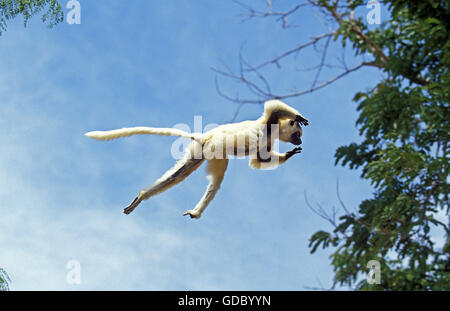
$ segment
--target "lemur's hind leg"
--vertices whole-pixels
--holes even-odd
[[[183,215],[188,215],[192,218],[200,218],[201,215],[210,202],[212,200],[219,189],[228,165],[228,159],[212,159],[208,161],[207,176],[209,180],[209,184],[203,196],[199,202],[193,210],[186,211]]]
[[[131,213],[141,202],[168,189],[182,181],[187,177],[194,171],[203,163],[204,159],[196,159],[191,156],[193,155],[188,153],[185,157],[181,159],[169,170],[151,186],[147,189],[142,190],[136,198],[124,209],[124,213],[127,214]]]

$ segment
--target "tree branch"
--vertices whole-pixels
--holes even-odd
[[[373,66],[380,68],[385,68],[390,58],[384,53],[382,48],[378,45],[363,32],[359,26],[355,23],[353,18],[350,18],[349,22],[351,31],[356,34],[356,36],[362,40],[367,44],[368,44],[373,54],[379,57],[381,63],[376,62],[372,62]],[[338,23],[338,24],[342,26],[344,22],[344,20],[340,14],[336,11],[337,4],[337,0],[335,6],[326,6],[327,9]],[[415,76],[405,77],[415,83],[424,86],[430,83],[425,79],[419,74]]]
[[[330,38],[335,35],[335,32],[331,32],[329,33],[328,33],[313,37],[311,40],[294,48],[283,53],[277,56],[254,67],[256,69],[260,69],[266,66],[271,64],[275,64],[278,67],[280,67],[279,62],[280,60],[285,58],[306,48],[310,46],[312,46],[316,44],[321,40],[325,38]]]
[[[303,7],[313,4],[309,1],[303,2],[296,5],[288,11],[272,11],[272,4],[270,0],[268,2],[269,11],[265,12],[256,10],[252,7],[246,4],[236,0],[232,1],[237,4],[247,11],[247,14],[244,15],[246,20],[256,17],[260,18],[273,17],[279,17],[275,20],[282,22],[282,27],[284,28],[293,27],[288,24],[288,17],[296,12]]]

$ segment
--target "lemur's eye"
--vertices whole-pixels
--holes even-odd
[[[292,119],[290,122],[290,126],[294,126],[295,123]]]

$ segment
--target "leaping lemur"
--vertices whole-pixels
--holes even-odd
[[[224,124],[217,127],[205,133],[189,133],[178,129],[142,127],[125,128],[109,131],[95,131],[86,133],[85,135],[96,140],[109,140],[139,134],[147,134],[184,137],[192,140],[184,157],[165,173],[150,187],[141,191],[136,197],[124,210],[124,214],[129,214],[144,200],[163,192],[182,181],[200,166],[205,160],[208,162],[207,175],[209,182],[205,193],[194,209],[186,211],[183,215],[188,215],[192,218],[199,218],[205,209],[214,197],[220,186],[228,165],[228,159],[229,155],[240,156],[250,156],[249,167],[256,169],[262,169],[282,164],[295,154],[300,153],[303,148],[297,147],[285,153],[279,153],[273,150],[273,143],[275,139],[291,143],[298,146],[302,143],[301,137],[303,132],[301,126],[308,126],[308,120],[301,115],[298,111],[279,100],[269,100],[264,103],[264,112],[261,117],[256,120]]]

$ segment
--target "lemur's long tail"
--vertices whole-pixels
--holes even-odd
[[[201,142],[202,135],[197,133],[189,133],[178,129],[168,128],[162,128],[140,127],[134,127],[130,128],[125,128],[107,131],[94,131],[86,133],[85,135],[91,138],[98,140],[110,140],[133,135],[145,135],[143,134],[152,135],[176,136],[188,138],[196,141]]]

